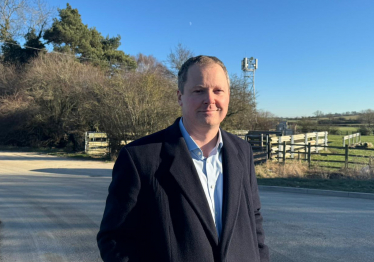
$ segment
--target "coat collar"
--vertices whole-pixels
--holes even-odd
[[[239,209],[243,176],[243,172],[244,168],[243,165],[244,161],[238,151],[232,139],[224,130],[222,133],[222,138],[224,142],[222,149],[223,181],[223,197],[222,220],[223,224],[222,235],[220,243],[221,247],[221,255],[223,255],[227,252],[231,238],[237,219]]]
[[[211,213],[209,211],[210,209],[207,201],[200,181],[186,144],[179,128],[179,117],[173,125],[166,129],[165,135],[164,152],[170,164],[170,173],[177,183],[181,191],[199,218],[210,240],[218,247],[218,236]]]
[[[170,173],[177,183],[182,193],[195,211],[207,233],[210,240],[218,247],[218,236],[210,210],[199,178],[185,142],[179,128],[179,117],[173,125],[166,129],[165,136],[164,151],[170,164]],[[223,146],[222,148],[223,176],[224,184],[222,217],[223,225],[222,234],[220,244],[222,253],[226,251],[237,219],[242,181],[242,174],[243,166],[240,156],[231,138],[226,132],[222,131]]]

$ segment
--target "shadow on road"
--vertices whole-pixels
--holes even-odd
[[[0,161],[67,161],[65,160],[74,161],[92,161],[103,162],[103,159],[97,158],[83,158],[83,159],[79,157],[77,158],[59,156],[51,155],[46,154],[48,153],[38,152],[17,152],[0,150]]]
[[[57,174],[78,175],[83,175],[93,177],[111,177],[111,174],[112,170],[110,169],[94,169],[80,168],[82,169],[76,168],[46,168],[42,169],[39,169],[29,170],[35,172],[52,173]]]

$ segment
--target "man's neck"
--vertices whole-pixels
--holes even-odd
[[[204,157],[208,157],[210,152],[211,152],[216,145],[217,143],[218,138],[219,126],[215,127],[206,128],[192,127],[188,125],[188,123],[183,122],[185,128],[188,133],[203,152]]]

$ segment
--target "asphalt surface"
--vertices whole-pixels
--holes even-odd
[[[0,152],[0,262],[19,261],[50,261],[54,262],[67,261],[101,261],[95,239],[102,216],[113,164],[94,161],[78,161],[31,153]],[[328,261],[374,261],[374,200],[268,191],[262,189],[261,194],[266,242],[270,248],[272,261],[278,262],[289,261],[317,262]]]
[[[302,194],[281,192],[261,191],[261,199],[263,208],[262,212],[264,219],[264,226],[267,244],[271,250],[271,261],[282,262],[300,261],[305,262],[333,262],[341,261],[348,262],[370,262],[374,261],[374,200],[353,198]]]

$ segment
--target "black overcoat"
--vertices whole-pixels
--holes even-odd
[[[222,217],[223,225],[221,239],[219,239],[209,207],[198,175],[179,127],[178,120],[166,129],[133,142],[125,146],[121,151],[113,169],[113,175],[103,217],[97,239],[101,255],[104,261],[187,262],[213,262],[269,261],[268,249],[264,242],[264,236],[257,183],[254,170],[253,157],[250,145],[241,139],[222,130],[223,145],[222,150],[223,180],[223,206]]]

